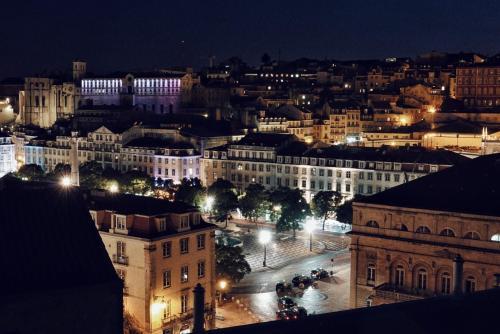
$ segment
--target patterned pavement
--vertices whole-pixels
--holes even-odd
[[[302,258],[324,252],[326,249],[336,251],[347,248],[348,244],[348,237],[337,238],[330,240],[324,238],[320,241],[313,239],[313,252],[311,253],[309,247],[309,238],[299,235],[294,239],[290,234],[276,234],[272,233],[273,238],[266,247],[266,263],[268,268],[279,268]],[[243,241],[243,252],[253,271],[258,271],[264,269],[263,264],[264,249],[263,245],[259,243],[256,231],[233,234]]]

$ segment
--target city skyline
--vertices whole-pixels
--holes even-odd
[[[500,8],[500,4],[490,1],[483,1],[483,5],[456,3],[452,1],[421,1],[418,6],[401,5],[394,1],[386,1],[382,7],[379,3],[362,4],[358,1],[347,3],[316,1],[306,14],[298,1],[274,1],[261,6],[255,4],[205,3],[198,1],[175,3],[151,2],[146,8],[143,3],[124,6],[112,1],[101,3],[90,1],[70,7],[63,6],[57,1],[41,4],[31,0],[27,6],[13,3],[6,4],[5,12],[17,14],[6,17],[2,37],[8,48],[0,65],[0,78],[30,75],[44,71],[63,70],[70,59],[84,58],[92,65],[90,71],[148,69],[179,65],[200,67],[208,64],[208,57],[213,54],[218,62],[233,56],[239,56],[250,64],[259,64],[261,54],[268,52],[273,59],[293,59],[303,57],[322,59],[378,59],[393,56],[411,57],[433,50],[448,52],[472,51],[492,55],[498,53],[493,36],[500,30],[500,24],[495,21],[495,14]],[[455,20],[464,16],[466,20]],[[20,21],[30,24],[19,25]]]

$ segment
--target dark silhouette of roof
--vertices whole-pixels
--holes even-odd
[[[136,147],[159,148],[178,149],[185,150],[190,149],[194,149],[193,145],[188,142],[173,141],[172,139],[156,137],[144,137],[140,138],[136,138],[129,142],[124,146],[129,147]]]
[[[209,331],[210,334],[284,334],[323,333],[405,333],[409,334],[438,333],[495,333],[497,311],[500,306],[500,288],[478,292],[471,295],[438,297],[414,301],[384,305],[316,315],[311,315],[303,319],[291,321],[275,321]]]
[[[90,209],[97,210],[110,210],[122,214],[136,214],[150,216],[160,215],[170,213],[183,213],[197,211],[196,208],[188,204],[181,202],[175,202],[149,197],[126,194],[116,194],[98,193],[100,194],[95,194],[88,199]]]
[[[22,293],[39,292],[56,289],[76,288],[82,286],[113,282],[121,284],[81,195],[76,188],[64,188],[56,184],[21,181],[9,176],[0,179],[0,263],[3,269],[0,278],[0,296]]]
[[[480,124],[468,121],[461,119],[456,120],[448,123],[438,127],[432,130],[431,132],[440,133],[454,133],[475,134],[481,134],[483,128]]]
[[[361,199],[358,203],[378,204],[398,207],[423,209],[494,216],[500,216],[500,154],[492,154],[461,163],[437,173],[431,174],[413,181]]]
[[[251,146],[275,147],[279,147],[296,138],[294,135],[290,134],[265,133],[250,133],[237,142],[236,145]]]

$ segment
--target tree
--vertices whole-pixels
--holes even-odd
[[[44,175],[43,169],[39,165],[35,164],[27,164],[20,167],[16,174],[19,178],[31,180],[40,180]]]
[[[47,174],[47,178],[58,181],[62,178],[71,174],[71,167],[69,164],[57,163],[52,172]]]
[[[104,178],[103,180],[102,174],[103,170],[101,164],[94,161],[89,161],[80,165],[79,168],[80,185],[84,187],[91,188],[89,189],[103,188]]]
[[[145,194],[152,191],[154,184],[154,180],[144,172],[136,171],[127,171],[126,173],[122,174],[119,180],[120,188],[125,192],[137,194]]]
[[[336,211],[336,220],[345,224],[352,224],[353,216],[353,214],[352,203],[364,197],[365,196],[359,195],[355,195],[352,199],[344,201],[341,205],[339,205]]]
[[[303,192],[298,189],[294,189],[289,191],[286,195],[281,207],[281,214],[277,222],[276,229],[279,231],[285,231],[292,230],[294,238],[296,237],[296,230],[301,230],[301,224],[306,218],[310,214],[310,210],[309,206],[303,196]]]
[[[228,246],[221,244],[216,244],[216,274],[218,278],[222,278],[230,280],[232,282],[238,282],[247,274],[251,272],[250,266],[242,253],[242,248],[237,246]]]
[[[264,53],[261,57],[261,62],[265,65],[270,63],[271,62],[271,58],[268,53]]]
[[[342,196],[339,192],[333,191],[318,191],[313,198],[311,204],[311,209],[315,217],[322,220],[322,229],[325,230],[325,224],[326,220],[335,216],[335,213],[342,200]]]
[[[175,194],[175,199],[178,201],[184,202],[194,206],[201,207],[204,196],[206,189],[202,185],[200,179],[196,178],[190,179],[184,178],[178,188]]]
[[[241,198],[239,202],[239,206],[244,217],[252,222],[256,224],[258,219],[264,215],[268,207],[268,196],[263,186],[259,184],[250,184],[246,189],[245,195]]]
[[[230,181],[221,179],[217,179],[207,190],[207,195],[213,197],[213,207],[212,209],[216,216],[216,221],[220,222],[225,221],[227,228],[227,222],[229,218],[232,211],[238,208],[238,199],[236,195],[234,189],[234,185]]]

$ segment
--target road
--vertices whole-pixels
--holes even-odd
[[[323,244],[321,251],[309,252],[308,247],[304,247],[302,252],[295,252],[295,260],[288,260],[271,268],[263,268],[261,261],[252,263],[253,271],[231,289],[231,296],[238,301],[238,307],[234,308],[235,303],[231,303],[219,310],[224,314],[224,321],[218,321],[217,326],[219,328],[258,321],[267,321],[274,320],[277,307],[277,295],[275,291],[275,283],[281,280],[291,281],[296,274],[309,274],[311,269],[321,267],[329,271],[333,271],[333,276],[318,282],[317,288],[309,288],[303,291],[297,289],[293,290],[298,293],[292,297],[298,305],[306,308],[310,314],[337,311],[347,309],[349,305],[349,293],[350,255],[348,249],[348,237],[327,232],[317,231],[314,236],[315,242]],[[275,248],[289,248],[294,250],[302,244],[304,239],[308,239],[306,234],[302,232],[298,234],[297,245],[292,246],[280,241],[276,242]],[[258,247],[247,247],[243,246],[245,253],[252,257],[262,258],[262,250]],[[249,235],[256,234],[251,231]],[[321,248],[316,246],[315,250]]]

